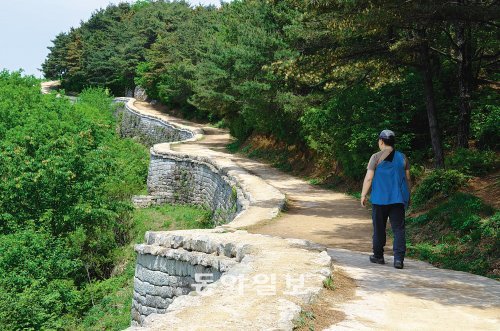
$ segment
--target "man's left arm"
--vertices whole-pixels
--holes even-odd
[[[406,179],[409,191],[410,189],[411,191],[411,182],[410,167],[409,162],[407,157],[405,155],[405,169]]]
[[[374,175],[374,170],[368,169],[366,173],[363,185],[361,196],[361,204],[364,208],[366,205],[367,198],[366,196],[371,186]]]
[[[406,170],[405,173],[406,171],[406,178],[408,189],[410,192],[411,190],[411,179],[410,170]]]
[[[405,174],[408,190],[411,193],[411,181],[410,168],[408,160],[406,156],[405,157]],[[410,202],[411,200],[411,194],[410,195]]]

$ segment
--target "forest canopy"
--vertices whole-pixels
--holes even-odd
[[[96,11],[89,20],[55,38],[43,67],[46,78],[62,79],[65,89],[79,91],[88,86],[108,87],[115,95],[124,95],[138,85],[145,87],[149,96],[186,115],[202,117],[228,126],[233,136],[243,141],[253,134],[269,135],[280,141],[313,151],[324,164],[334,164],[342,176],[358,179],[363,175],[367,159],[376,147],[377,132],[390,127],[397,135],[399,148],[407,152],[413,163],[444,167],[446,155],[458,148],[468,148],[470,143],[481,149],[498,149],[499,115],[498,96],[499,24],[499,4],[494,1],[363,1],[236,0],[220,6],[192,7],[185,1],[139,1],[133,4],[123,3]]]

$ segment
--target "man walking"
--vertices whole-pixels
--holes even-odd
[[[402,270],[406,249],[405,226],[405,208],[407,208],[410,200],[410,179],[409,164],[407,159],[404,154],[394,149],[395,139],[395,135],[393,131],[389,130],[383,130],[379,135],[378,144],[381,151],[372,155],[369,161],[363,185],[361,197],[361,206],[366,207],[366,196],[371,186],[372,188],[371,198],[372,206],[373,238],[373,253],[370,257],[371,263],[385,264],[383,253],[386,242],[386,228],[387,220],[389,217],[394,237],[393,247],[394,255],[394,267]]]

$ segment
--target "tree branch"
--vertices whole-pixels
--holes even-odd
[[[497,59],[497,60],[490,62],[484,65],[484,67],[487,67],[492,65],[500,61],[500,59]]]
[[[456,61],[458,60],[451,55],[443,51],[433,47],[429,46],[429,49],[446,57],[454,61],[454,62],[458,62]]]
[[[443,31],[450,41],[452,45],[453,46],[454,46],[458,51],[459,47],[449,32],[446,28],[441,28],[442,32]]]

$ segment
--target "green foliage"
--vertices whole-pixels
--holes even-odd
[[[416,188],[412,196],[412,202],[413,208],[417,209],[423,207],[428,203],[434,201],[450,196],[467,183],[468,177],[456,170],[434,170],[424,178],[420,184]]]
[[[163,206],[133,211],[129,202],[131,195],[143,189],[146,178],[149,159],[146,148],[129,139],[120,139],[116,136],[110,97],[105,89],[85,89],[74,105],[62,98],[39,94],[39,81],[13,73],[2,72],[0,83],[0,111],[3,115],[0,124],[5,128],[0,145],[0,174],[3,179],[0,185],[0,273],[3,277],[0,281],[0,328],[6,330],[29,329],[122,329],[129,325],[134,260],[133,247],[128,244],[141,242],[146,230],[157,230],[212,227],[211,211],[198,207]],[[9,103],[9,99],[8,95],[17,102]],[[118,276],[105,279],[115,272]],[[125,265],[120,273],[120,264]]]
[[[106,329],[124,326],[127,289],[123,295],[114,290],[129,286],[129,278],[106,279],[116,270],[122,248],[146,229],[168,228],[178,221],[163,218],[163,210],[143,211],[145,215],[132,217],[130,194],[144,189],[148,152],[130,140],[117,140],[107,94],[123,95],[138,84],[146,88],[150,97],[182,112],[187,118],[199,117],[220,123],[240,140],[230,147],[234,151],[252,132],[273,136],[291,146],[308,146],[325,164],[339,165],[343,173],[334,175],[362,179],[370,155],[377,151],[376,136],[383,129],[393,129],[397,135],[397,148],[409,156],[412,177],[418,179],[432,158],[426,105],[434,103],[445,148],[451,151],[460,124],[470,127],[479,149],[498,150],[499,119],[498,92],[487,86],[499,79],[494,64],[498,62],[498,25],[493,21],[499,6],[490,0],[462,5],[448,2],[241,0],[223,4],[219,10],[213,7],[190,8],[186,1],[136,1],[134,4],[120,3],[95,12],[86,22],[56,36],[42,68],[47,78],[61,79],[66,91],[84,91],[74,106],[63,98],[38,93],[39,80],[16,73],[0,72],[0,235],[15,248],[32,239],[43,251],[35,251],[44,264],[31,279],[29,273],[16,268],[14,259],[2,266],[0,329],[71,329],[92,305],[92,297],[95,305],[84,321],[85,328]],[[439,233],[447,240],[436,245],[425,243],[414,246],[424,257],[480,273],[488,268],[491,256],[498,256],[498,214],[485,219],[478,209],[487,208],[474,199],[457,195],[442,207],[409,222],[419,230],[429,226],[429,233]],[[493,154],[458,150],[447,159],[449,166],[458,170],[431,172],[417,188],[413,197],[415,207],[450,196],[466,182],[465,174],[483,174],[491,169]],[[275,165],[290,171],[287,155],[281,152],[269,155]],[[194,222],[179,221],[181,227],[211,226],[206,215]],[[45,250],[64,251],[59,267]],[[470,28],[467,39],[458,42],[458,27]],[[472,123],[467,112],[459,116],[459,109],[472,104]],[[472,88],[460,97],[458,81]],[[21,254],[29,265],[25,268],[36,269],[27,254]],[[471,211],[460,217],[450,209]],[[265,153],[256,149],[250,152],[254,157]],[[21,324],[12,324],[17,313]],[[446,225],[442,232],[430,230]],[[15,287],[17,281],[30,287]],[[470,72],[459,72],[460,68],[470,68]],[[9,273],[10,267],[20,274]],[[54,314],[47,307],[54,306]]]
[[[482,149],[489,149],[497,151],[500,149],[500,106],[497,104],[486,104],[481,111],[476,111],[473,120],[473,131],[475,132],[477,140],[477,146]],[[495,100],[487,100],[484,102],[495,102]],[[496,102],[498,102],[498,98],[497,96]]]
[[[82,90],[78,97],[77,103],[87,105],[91,107],[96,108],[100,110],[107,111],[111,109],[111,105],[112,99],[109,95],[109,90],[101,87],[102,88],[89,88]]]
[[[185,4],[175,3],[169,4],[158,2],[150,5],[148,9],[137,12],[138,25],[147,27],[147,33],[151,35],[150,41],[155,40],[146,47],[144,60],[140,62],[136,69],[135,83],[146,88],[149,96],[160,101],[169,106],[180,110],[188,116],[197,110],[186,101],[192,95],[192,87],[190,81],[194,74],[194,65],[197,61],[198,54],[192,50],[198,48],[200,39],[212,32],[211,25],[213,20],[211,11],[200,9],[195,17],[191,9]]]
[[[296,142],[299,137],[297,118],[303,110],[302,97],[283,88],[283,77],[274,74],[269,64],[276,60],[280,61],[293,53],[286,44],[287,37],[281,25],[299,18],[299,12],[282,4],[276,6],[264,1],[239,1],[223,5],[219,11],[212,7],[199,7],[193,10],[186,2],[142,1],[131,5],[125,3],[110,6],[93,14],[90,19],[71,31],[57,36],[50,53],[42,67],[47,77],[62,78],[63,86],[68,89],[80,90],[87,86],[107,86],[114,94],[121,94],[139,84],[146,88],[149,96],[179,110],[188,118],[209,118],[213,121],[224,119],[233,134],[240,139],[245,139],[254,129],[275,135],[282,139]]]
[[[0,153],[0,265],[1,329],[63,329],[76,323],[91,303],[91,298],[84,289],[87,284],[109,277],[114,267],[116,252],[129,241],[132,217],[131,195],[144,188],[149,157],[145,148],[129,140],[121,140],[116,134],[110,99],[104,90],[85,90],[75,104],[54,94],[42,95],[39,90],[40,82],[32,77],[21,77],[19,73],[1,72],[0,77],[0,124],[1,130]]]
[[[129,261],[123,273],[117,276],[98,282],[89,284],[85,290],[85,293],[93,298],[95,305],[89,308],[82,320],[81,324],[73,326],[73,329],[80,330],[122,330],[130,326],[130,311],[132,303],[133,293],[133,280],[135,268],[133,261]]]
[[[410,167],[410,175],[412,179],[412,180],[419,179],[424,177],[425,169],[423,166],[419,165],[411,164]]]
[[[446,222],[452,228],[459,231],[465,231],[479,228],[481,219],[480,215],[492,215],[494,211],[490,206],[486,205],[478,198],[469,194],[459,192],[453,195],[452,195],[450,199],[444,203],[429,211],[427,215],[429,219],[440,222]]]
[[[148,30],[156,25],[153,20],[147,21],[143,14],[150,12],[146,9],[154,4],[147,2],[142,2],[136,5],[125,3],[110,5],[106,8],[95,12],[87,22],[83,22],[80,28],[72,29],[67,33],[58,34],[53,42],[55,46],[49,47],[51,51],[46,60],[42,65],[45,77],[55,79],[62,79],[62,86],[68,90],[79,91],[86,87],[93,86],[108,87],[115,95],[124,95],[127,89],[131,89],[134,85],[134,77],[136,68],[139,62],[143,60],[145,48],[154,41],[156,37],[154,31]],[[165,5],[162,1],[154,6]]]
[[[27,229],[12,234],[0,235],[0,296],[0,326],[2,330],[35,329],[61,329],[79,313],[83,298],[73,279],[77,278],[83,264],[78,258],[79,252],[77,247],[71,247],[71,243],[63,239],[55,238],[46,232]]]
[[[89,284],[85,289],[86,296],[94,299],[95,304],[86,313],[79,328],[86,330],[122,330],[130,325],[130,312],[133,290],[133,279],[135,264],[135,255],[132,244],[121,249],[120,263],[124,270],[117,276],[98,282]],[[142,243],[146,231],[158,231],[203,228],[208,228],[212,227],[210,216],[212,212],[206,208],[195,205],[171,205],[170,204],[145,208],[135,210],[133,216],[133,227],[131,231],[131,244]]]
[[[220,29],[213,31],[209,37],[203,40],[201,57],[194,68],[194,73],[191,79],[192,94],[187,101],[197,108],[215,114],[225,119],[232,135],[241,140],[247,138],[253,130],[273,134],[284,140],[294,140],[293,132],[297,132],[296,113],[287,109],[291,96],[283,97],[280,89],[284,79],[269,72],[265,66],[282,56],[287,47],[280,32],[280,28],[273,19],[275,12],[270,4],[260,1],[237,1],[222,7],[218,16]]]
[[[454,193],[448,200],[432,209],[427,213],[414,218],[408,218],[407,224],[409,243],[408,248],[410,256],[416,256],[439,266],[494,277],[499,277],[494,273],[495,261],[498,257],[500,244],[500,213],[493,208],[487,205],[478,198],[472,195],[463,193]]]
[[[147,166],[147,155],[145,150],[135,148],[136,156],[131,159],[136,162],[131,164],[129,144],[118,140],[114,132],[114,124],[110,109],[110,100],[102,91],[82,92],[82,99],[73,106],[66,100],[55,100],[54,96],[47,96],[48,101],[33,105],[31,113],[24,113],[24,123],[7,131],[5,137],[0,143],[0,175],[7,180],[0,182],[0,195],[2,199],[0,206],[0,228],[2,233],[12,233],[31,224],[40,229],[44,229],[55,236],[70,235],[78,232],[87,248],[81,258],[88,264],[92,274],[98,277],[106,277],[111,267],[113,249],[125,240],[131,206],[124,198],[143,185]],[[127,187],[133,190],[125,193],[120,185],[129,179]],[[32,93],[39,94],[38,88],[32,87]],[[125,171],[135,168],[133,173]]]
[[[96,12],[78,27],[57,36],[43,67],[46,77],[62,78],[64,87],[79,91],[88,86],[108,87],[114,94],[121,95],[138,85],[145,87],[149,96],[190,118],[207,119],[229,128],[231,134],[242,142],[253,133],[268,135],[288,144],[314,149],[319,160],[343,171],[342,176],[360,180],[363,176],[368,158],[376,149],[376,133],[388,127],[397,133],[399,149],[406,152],[412,164],[428,165],[437,147],[432,148],[427,115],[430,103],[435,104],[435,111],[444,147],[450,150],[455,144],[458,127],[470,125],[478,146],[483,149],[498,149],[498,103],[495,90],[477,83],[496,79],[489,63],[495,63],[497,42],[494,24],[484,24],[491,19],[491,2],[471,4],[475,17],[469,17],[461,6],[451,5],[458,17],[451,17],[441,9],[446,4],[387,1],[371,5],[364,2],[308,2],[292,0],[266,1],[241,0],[223,4],[221,8],[209,7],[190,8],[187,2],[144,1],[121,3]],[[475,75],[458,75],[456,39],[454,24],[463,19],[476,19],[467,44],[476,56],[469,61]],[[460,104],[465,102],[458,92],[457,77],[470,77],[473,122],[467,114],[459,116]],[[435,11],[440,13],[439,19],[429,15]],[[439,139],[434,132],[431,140]]]
[[[417,113],[422,110],[411,106],[405,106],[419,102],[415,101],[414,84],[417,79],[414,74],[409,74],[408,81],[383,87],[379,90],[357,87],[340,92],[334,97],[322,108],[308,108],[300,119],[305,137],[310,147],[331,160],[340,162],[344,174],[348,177],[359,179],[365,174],[367,163],[371,155],[376,150],[378,133],[386,128],[391,128],[397,134],[397,150],[410,150],[415,136],[415,127],[420,118]],[[400,116],[393,116],[396,112]]]
[[[454,153],[445,159],[446,164],[447,168],[455,169],[467,175],[471,175],[478,176],[484,175],[492,171],[498,165],[498,161],[495,153],[491,151],[477,151],[466,149],[460,148],[462,149],[457,149]]]

